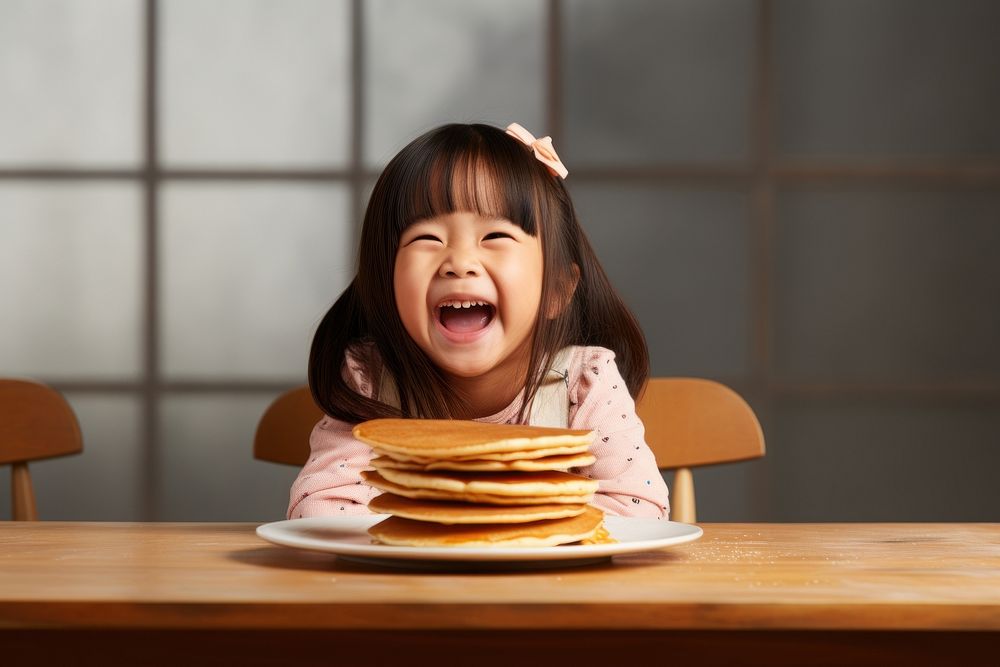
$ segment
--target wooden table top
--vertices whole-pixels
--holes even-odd
[[[575,568],[504,572],[426,572],[383,569],[338,561],[334,555],[275,546],[256,537],[254,524],[0,522],[0,628],[49,628],[406,629],[510,630],[515,629],[625,629],[1000,630],[1000,524],[701,524],[705,535],[696,542],[657,551],[617,556],[608,564]]]

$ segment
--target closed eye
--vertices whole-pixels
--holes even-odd
[[[493,232],[486,235],[483,240],[503,239],[504,238],[513,239],[514,237],[510,234],[503,232]]]
[[[441,239],[431,234],[422,234],[411,239],[405,244],[408,245],[417,241],[426,240],[441,243]]]

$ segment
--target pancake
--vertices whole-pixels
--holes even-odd
[[[547,547],[590,539],[597,534],[603,523],[603,511],[588,505],[583,513],[573,517],[521,523],[505,524],[500,523],[473,525],[445,525],[393,516],[372,526],[368,531],[377,541],[389,545],[423,547],[473,547],[480,548]]]
[[[586,454],[590,445],[580,444],[554,447],[548,447],[532,450],[476,454],[461,456],[421,456],[386,450],[373,446],[373,453],[379,456],[386,456],[397,460],[425,464],[444,460],[453,461],[501,461],[530,460],[556,456],[564,456]]]
[[[443,500],[502,505],[531,505],[556,503],[561,504],[587,504],[592,498],[592,493],[568,495],[534,496],[515,496],[484,493],[458,492],[428,488],[412,488],[391,482],[384,478],[378,471],[362,471],[361,476],[370,486],[409,498]]]
[[[354,437],[381,451],[433,458],[452,458],[465,457],[482,458],[487,455],[509,452],[525,452],[562,447],[589,447],[593,437],[592,431],[506,424],[496,424],[464,420],[396,419],[372,419],[356,425],[353,429]]]
[[[425,463],[398,460],[389,456],[380,456],[372,460],[371,464],[377,469],[389,468],[401,470],[445,470],[468,471],[529,471],[562,470],[587,466],[593,464],[597,459],[589,453],[580,454],[560,456],[546,456],[542,458],[510,461],[474,460],[435,460]]]
[[[583,514],[587,505],[555,504],[520,506],[505,506],[412,499],[390,493],[384,493],[370,500],[368,507],[372,512],[389,514],[415,520],[446,524],[522,523],[575,516]]]
[[[507,496],[529,496],[536,497],[592,494],[598,489],[598,482],[582,476],[560,471],[514,472],[415,471],[385,468],[378,470],[382,477],[388,481],[408,488],[441,490],[462,494],[485,494]]]
[[[356,425],[352,434],[373,448],[372,470],[360,473],[369,485],[385,492],[369,501],[370,511],[393,515],[368,530],[377,542],[391,545],[469,547],[547,547],[573,542],[602,540],[603,512],[589,504],[598,488],[597,481],[564,471],[593,464],[596,458],[588,452],[594,436],[592,431],[478,422],[464,420],[376,419]]]

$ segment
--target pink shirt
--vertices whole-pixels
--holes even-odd
[[[597,431],[590,451],[597,459],[593,465],[570,471],[598,480],[599,487],[592,503],[609,514],[623,516],[669,518],[668,491],[651,451],[644,441],[644,428],[635,411],[635,405],[614,361],[614,352],[600,347],[574,347],[568,371],[569,428]],[[362,470],[370,469],[371,449],[352,436],[352,424],[324,416],[313,429],[310,439],[311,455],[291,487],[287,517],[292,518],[368,513],[367,502],[381,492],[365,483],[359,475]],[[364,369],[350,356],[344,374],[359,393],[371,397],[372,389]],[[501,412],[475,421],[509,424],[516,419],[522,400],[521,395]]]

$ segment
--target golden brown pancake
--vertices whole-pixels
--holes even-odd
[[[368,503],[371,511],[393,515],[368,530],[378,541],[386,544],[416,546],[472,546],[487,547],[554,546],[571,542],[602,539],[603,511],[588,505],[598,487],[597,481],[564,471],[568,468],[591,465],[596,460],[588,451],[594,432],[588,431],[455,420],[381,419],[357,424],[352,433],[373,448],[375,471],[363,471],[362,476],[370,485],[385,492]]]
[[[597,481],[582,476],[560,471],[512,472],[419,471],[413,471],[385,468],[378,470],[382,477],[388,481],[405,487],[419,489],[431,489],[463,494],[486,494],[506,496],[523,496],[542,497],[552,495],[581,495],[594,493],[598,487]]]
[[[353,428],[354,437],[381,451],[419,457],[440,458],[457,458],[462,457],[485,458],[489,455],[507,452],[521,452],[566,447],[589,447],[593,437],[592,431],[518,425],[485,423],[465,420],[391,419],[377,419],[360,423]]]
[[[576,516],[584,513],[587,505],[554,504],[519,506],[507,506],[413,499],[390,493],[384,493],[370,500],[368,507],[373,512],[390,514],[410,519],[445,524],[523,523],[542,520]]]
[[[454,460],[485,460],[504,461],[539,458],[558,455],[567,455],[585,453],[589,450],[590,446],[582,444],[576,445],[556,446],[527,451],[515,451],[492,453],[454,457]]]
[[[462,456],[414,456],[397,452],[382,450],[376,447],[372,451],[377,457],[388,457],[398,461],[426,464],[442,461],[488,461],[503,462],[527,460],[534,460],[559,456],[587,455],[590,445],[580,445],[545,448],[528,451],[518,451]]]
[[[483,493],[458,492],[429,488],[412,488],[395,483],[385,479],[378,471],[362,471],[361,476],[370,485],[376,488],[410,498],[443,500],[502,505],[525,505],[558,503],[559,504],[587,504],[592,498],[592,493],[565,495],[537,496],[518,496]]]
[[[592,538],[599,530],[603,522],[603,511],[588,505],[583,513],[573,517],[512,524],[448,525],[415,520],[394,516],[372,526],[368,531],[378,542],[391,545],[423,547],[494,547],[498,548],[555,546]]]
[[[491,471],[531,471],[564,470],[592,465],[597,459],[588,453],[562,456],[549,456],[533,459],[507,461],[479,460],[433,460],[427,463],[420,463],[398,460],[388,455],[375,458],[370,462],[376,469],[389,468],[401,470],[419,470]]]

